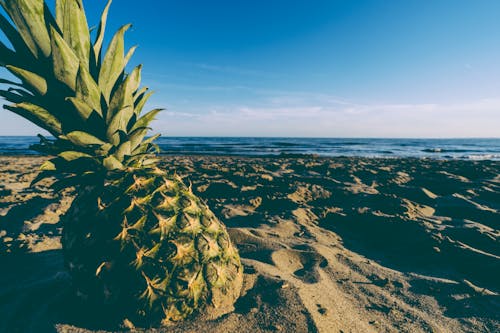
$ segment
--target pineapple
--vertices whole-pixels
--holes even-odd
[[[127,75],[125,68],[135,49],[124,52],[124,34],[131,25],[125,25],[118,30],[104,51],[103,44],[107,15],[111,1],[105,7],[99,24],[92,39],[81,0],[56,0],[55,18],[44,0],[0,0],[2,6],[10,19],[0,15],[0,26],[11,45],[0,42],[0,64],[19,80],[1,79],[0,83],[7,86],[0,94],[8,102],[4,108],[22,116],[50,133],[50,138],[40,136],[40,143],[32,148],[53,156],[42,165],[35,182],[47,177],[55,177],[54,189],[75,185],[78,194],[63,218],[63,254],[77,294],[90,304],[118,312],[125,322],[146,326],[170,323],[194,317],[215,318],[231,310],[240,293],[243,271],[239,256],[224,226],[210,210],[175,173],[168,173],[157,168],[155,136],[146,138],[150,123],[160,110],[156,109],[143,114],[142,110],[151,93],[147,88],[140,88],[141,66],[137,66]]]

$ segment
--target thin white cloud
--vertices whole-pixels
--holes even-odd
[[[251,136],[300,136],[323,137],[500,137],[500,99],[482,99],[460,104],[444,104],[432,103],[410,104],[361,104],[338,102],[308,105],[288,106],[290,100],[283,101],[284,105],[279,105],[276,100],[268,106],[258,107],[245,105],[237,106],[213,106],[202,112],[190,113],[173,111],[161,116],[155,128],[170,135]]]
[[[185,63],[199,69],[207,71],[228,74],[243,76],[249,76],[266,77],[268,78],[282,76],[268,71],[231,66],[223,65],[219,65],[203,63]]]
[[[208,72],[212,75],[218,74],[229,75],[255,77],[268,78],[272,78],[283,77],[283,74],[274,73],[267,70],[261,70],[257,69],[247,68],[232,66],[203,63],[182,62],[177,65],[190,68],[184,75],[196,75],[202,72]],[[143,73],[146,77],[167,78],[172,78],[176,76],[176,75],[169,74],[158,72],[143,71]]]
[[[181,90],[194,91],[223,91],[244,90],[253,91],[254,89],[247,86],[239,85],[199,85],[185,84],[173,82],[169,82],[152,80],[148,80],[148,84],[156,87],[157,88],[173,88]]]

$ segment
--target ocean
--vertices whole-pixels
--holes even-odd
[[[495,160],[500,160],[500,138],[496,139],[409,139],[335,138],[273,138],[251,137],[160,137],[157,141],[162,154],[257,156],[292,156],[309,155],[328,156],[391,157],[395,158],[406,157],[444,159]],[[29,149],[30,145],[38,142],[38,138],[33,136],[0,136],[0,155],[36,155],[37,153]]]

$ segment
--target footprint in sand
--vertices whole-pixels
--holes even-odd
[[[241,257],[245,259],[249,259],[258,261],[269,264],[274,264],[272,258],[273,252],[281,250],[285,246],[278,242],[266,237],[258,231],[254,229],[236,228],[230,228],[228,231],[232,240],[238,245],[238,249]]]
[[[311,247],[304,244],[293,247],[296,249],[284,249],[276,251],[272,254],[272,262],[282,271],[292,275],[307,284],[313,284],[320,281],[320,276],[318,270],[318,268],[326,267],[328,264],[327,260],[315,250]]]

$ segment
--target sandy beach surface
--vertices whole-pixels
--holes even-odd
[[[500,332],[500,161],[443,161],[416,159],[321,158],[315,157],[259,158],[189,156],[163,157],[161,166],[182,176],[227,225],[243,259],[245,274],[243,293],[233,312],[217,320],[208,322],[188,322],[162,329],[150,329],[146,332],[437,332]],[[49,190],[46,181],[32,188],[28,187],[44,157],[2,156],[0,162],[0,332],[100,332],[121,331],[116,327],[106,327],[91,312],[78,304],[70,293],[70,279],[65,270],[61,249],[59,216],[69,207],[73,198],[72,188],[56,193]]]

